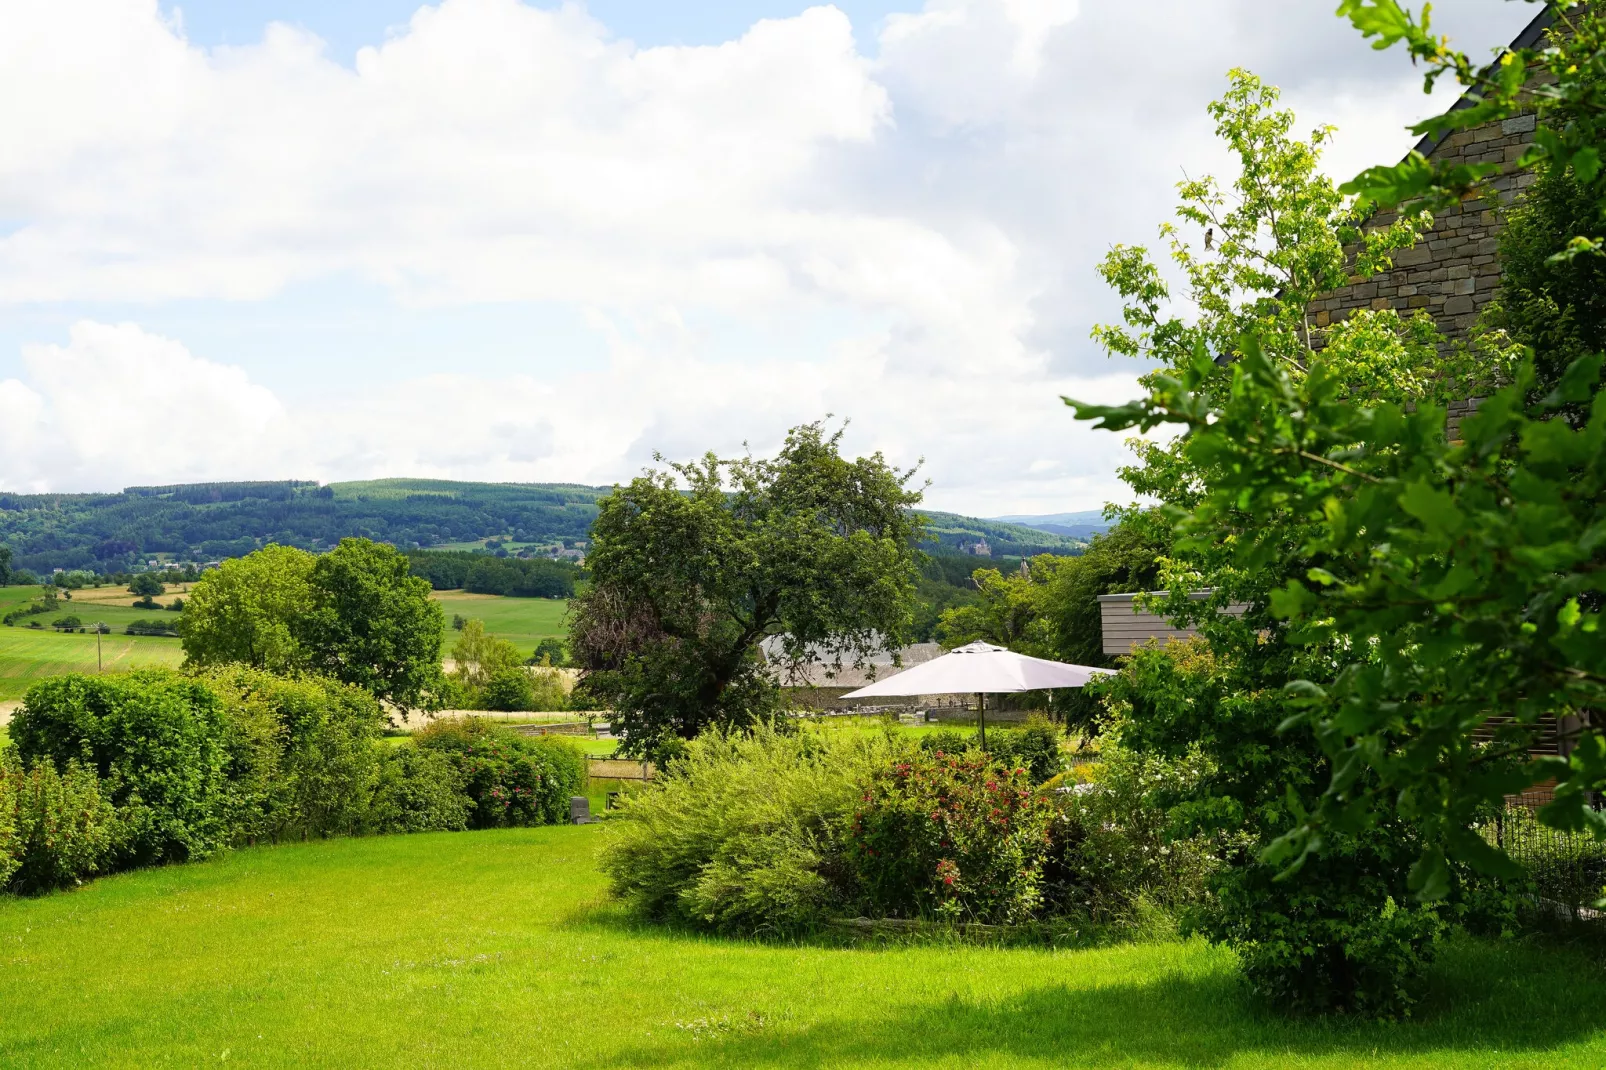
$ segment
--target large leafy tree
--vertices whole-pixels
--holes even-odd
[[[1168,617],[1196,625],[1208,644],[1204,656],[1190,658],[1140,652],[1113,685],[1120,741],[1153,757],[1202,761],[1211,773],[1161,797],[1179,832],[1214,836],[1226,865],[1212,877],[1213,893],[1188,919],[1194,929],[1237,950],[1251,984],[1283,1007],[1394,1012],[1410,997],[1409,981],[1427,958],[1451,914],[1409,900],[1409,868],[1421,848],[1420,829],[1396,813],[1334,835],[1323,858],[1289,875],[1264,852],[1300,825],[1331,775],[1331,759],[1312,736],[1279,731],[1287,716],[1282,685],[1300,676],[1325,680],[1341,649],[1306,642],[1273,613],[1273,595],[1290,576],[1320,565],[1307,548],[1316,518],[1297,511],[1263,510],[1223,489],[1239,480],[1242,463],[1220,443],[1255,443],[1266,433],[1264,407],[1245,406],[1229,423],[1190,409],[1213,433],[1135,442],[1140,462],[1121,473],[1134,489],[1162,503],[1149,522],[1165,521],[1167,549],[1160,563]],[[1420,218],[1408,214],[1371,233],[1356,228],[1357,207],[1317,170],[1325,129],[1303,142],[1293,137],[1293,115],[1276,107],[1276,91],[1237,71],[1227,95],[1211,107],[1219,133],[1241,165],[1230,198],[1206,178],[1181,184],[1180,222],[1166,229],[1189,289],[1176,309],[1148,257],[1119,248],[1106,260],[1105,275],[1128,300],[1124,325],[1096,332],[1112,352],[1162,362],[1144,381],[1153,398],[1184,378],[1211,397],[1238,398],[1245,367],[1253,366],[1285,383],[1426,410],[1438,396],[1464,388],[1474,368],[1468,352],[1452,353],[1449,377],[1432,321],[1370,310],[1318,331],[1305,314],[1317,295],[1388,263],[1390,251],[1414,243]],[[1196,253],[1180,237],[1186,229],[1207,231],[1206,248]],[[1159,420],[1106,419],[1109,426],[1153,428]],[[1261,340],[1235,363],[1244,336]],[[1193,521],[1211,508],[1215,526],[1199,527]],[[1240,615],[1219,612],[1230,603],[1249,607]]]
[[[1542,335],[1512,379],[1460,425],[1460,441],[1446,438],[1446,409],[1433,399],[1351,391],[1342,375],[1290,370],[1254,329],[1229,345],[1237,360],[1225,373],[1201,346],[1185,364],[1150,380],[1148,396],[1126,407],[1077,406],[1079,415],[1115,429],[1179,426],[1184,432],[1176,452],[1210,474],[1178,519],[1183,543],[1200,551],[1215,546],[1224,570],[1261,577],[1254,601],[1265,629],[1311,654],[1293,661],[1278,697],[1285,734],[1305,734],[1327,761],[1318,800],[1291,806],[1289,827],[1264,855],[1293,880],[1346,838],[1403,818],[1420,837],[1409,886],[1421,901],[1443,900],[1457,890],[1456,862],[1494,873],[1511,872],[1510,863],[1475,831],[1479,818],[1506,795],[1554,777],[1556,798],[1539,815],[1552,826],[1606,834],[1606,817],[1589,802],[1606,783],[1606,738],[1592,718],[1606,703],[1606,642],[1606,404],[1598,352],[1571,359],[1547,387],[1536,368],[1561,366]],[[1340,10],[1383,48],[1403,41],[1432,79],[1452,75],[1470,88],[1470,104],[1420,125],[1421,132],[1468,128],[1538,105],[1541,121],[1532,152],[1514,164],[1564,172],[1600,208],[1606,206],[1602,135],[1606,125],[1606,20],[1592,7],[1552,4],[1564,33],[1480,69],[1393,0],[1348,0]],[[1351,185],[1373,203],[1434,205],[1472,192],[1503,165],[1453,166],[1412,156],[1400,165],[1372,169]],[[1527,759],[1540,721],[1554,716],[1580,733],[1569,758]],[[1588,228],[1569,238],[1559,259],[1599,255],[1603,228]]]
[[[408,559],[391,545],[350,537],[316,560],[309,575],[312,597],[309,610],[291,623],[309,669],[355,685],[404,710],[430,707],[439,701],[441,680],[440,650],[444,624],[443,610],[430,596],[431,587],[427,580],[411,575]]]
[[[188,666],[206,666],[241,663],[275,672],[286,672],[300,665],[301,653],[291,625],[310,608],[312,597],[310,577],[316,556],[296,548],[273,545],[239,558],[224,561],[217,569],[208,570],[194,586],[186,604],[181,626],[182,642]]]
[[[181,629],[187,665],[198,667],[242,663],[276,672],[314,671],[363,688],[404,710],[429,707],[439,699],[442,612],[427,581],[411,575],[407,558],[389,545],[351,537],[321,557],[289,547],[270,546],[210,570],[194,585]]]
[[[837,665],[857,663],[876,650],[903,645],[912,619],[920,521],[912,509],[921,495],[910,487],[913,473],[889,466],[880,454],[849,460],[839,450],[841,431],[830,435],[817,423],[793,428],[777,457],[722,460],[713,455],[643,475],[602,501],[587,562],[593,583],[572,605],[571,635],[575,661],[586,671],[585,688],[614,707],[629,752],[660,753],[711,724],[748,723],[774,709],[778,694],[775,667],[764,665],[759,644],[774,637],[783,664],[821,657]]]

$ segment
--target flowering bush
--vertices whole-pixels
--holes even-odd
[[[874,772],[851,822],[847,855],[866,908],[877,915],[919,915],[988,922],[1013,922],[1029,919],[1042,906],[1042,874],[1050,843],[1051,804],[1032,788],[1026,768],[999,764],[975,749],[960,754],[912,752]]]

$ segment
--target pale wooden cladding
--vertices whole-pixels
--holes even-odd
[[[1099,595],[1104,654],[1124,655],[1151,641],[1162,646],[1175,639],[1189,638],[1197,633],[1193,628],[1176,628],[1169,619],[1140,609],[1135,604],[1139,592]],[[1224,608],[1223,612],[1240,617],[1248,607],[1244,604],[1233,604]],[[1192,593],[1191,597],[1198,599],[1208,598],[1212,592],[1206,590]],[[1166,592],[1153,592],[1162,598]]]

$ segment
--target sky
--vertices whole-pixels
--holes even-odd
[[[782,0],[445,0],[425,6],[403,0],[0,0],[0,491],[84,491],[201,480],[418,477],[607,484],[633,477],[654,458],[774,451],[791,425],[826,418],[846,425],[845,448],[922,468],[930,506],[978,515],[1068,512],[1129,498],[1114,473],[1128,455],[1120,437],[1075,423],[1060,396],[1112,402],[1133,396],[1139,366],[1103,354],[1088,333],[1120,312],[1095,270],[1113,243],[1154,244],[1183,173],[1232,176],[1204,110],[1237,66],[1279,85],[1303,127],[1339,126],[1325,165],[1339,179],[1408,150],[1407,124],[1436,110],[1401,53],[1378,53],[1332,15],[1334,0],[869,0],[811,7]],[[1442,0],[1434,23],[1478,56],[1512,39],[1536,9],[1515,0]]]

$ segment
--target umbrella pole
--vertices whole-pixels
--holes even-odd
[[[983,693],[978,693],[978,711],[980,748],[985,754],[987,747],[986,748],[985,726],[985,697]]]

